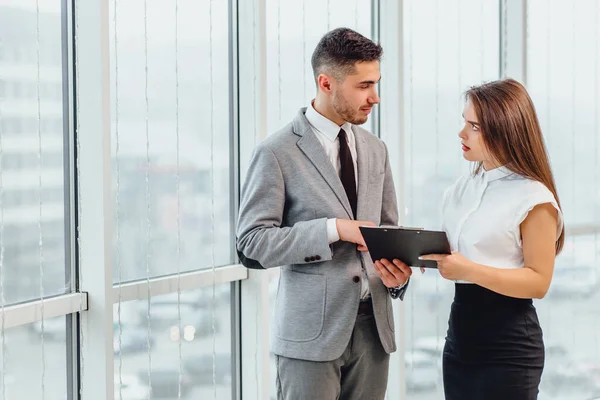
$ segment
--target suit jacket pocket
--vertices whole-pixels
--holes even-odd
[[[323,328],[325,310],[326,284],[326,276],[318,274],[310,274],[282,269],[280,279],[280,284],[275,307],[275,335],[284,340],[300,342],[315,340],[321,333]]]

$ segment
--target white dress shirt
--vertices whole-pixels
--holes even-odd
[[[524,267],[524,262],[520,226],[532,209],[538,204],[551,203],[558,211],[558,219],[557,240],[561,234],[563,223],[562,213],[552,193],[544,184],[521,176],[504,167],[500,167],[487,171],[483,169],[476,175],[469,175],[461,178],[446,190],[443,198],[442,211],[442,228],[447,234],[452,250],[457,251],[474,262],[493,267],[511,269]],[[460,283],[471,283],[463,281],[456,281]]]
[[[306,110],[305,115],[317,138],[323,147],[325,153],[337,172],[339,177],[341,173],[341,163],[339,155],[339,140],[338,135],[341,127],[346,132],[348,143],[354,166],[356,187],[358,191],[358,178],[357,155],[355,137],[351,127],[353,126],[347,121],[340,127],[334,122],[328,119],[316,111],[311,102]],[[327,236],[329,244],[333,243],[340,240],[336,225],[336,218],[327,219]],[[363,274],[361,286],[361,298],[367,298],[370,293],[366,273],[363,269]]]

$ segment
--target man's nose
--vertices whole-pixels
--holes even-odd
[[[371,104],[376,104],[380,103],[380,98],[377,93],[374,93],[370,98],[369,96],[368,102]]]

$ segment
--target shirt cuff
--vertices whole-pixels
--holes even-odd
[[[327,219],[326,224],[328,244],[331,244],[340,240],[339,234],[337,230],[336,222],[336,218],[330,218],[332,219]]]
[[[409,277],[406,282],[402,285],[394,288],[388,288],[390,295],[393,299],[398,299],[403,300],[410,281]]]

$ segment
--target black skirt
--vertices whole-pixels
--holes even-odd
[[[445,400],[536,400],[544,364],[544,347],[542,333],[536,311],[531,299],[517,299],[501,295],[474,284],[461,284],[457,283],[455,287],[455,297],[452,303],[447,336],[443,354],[443,369]]]

